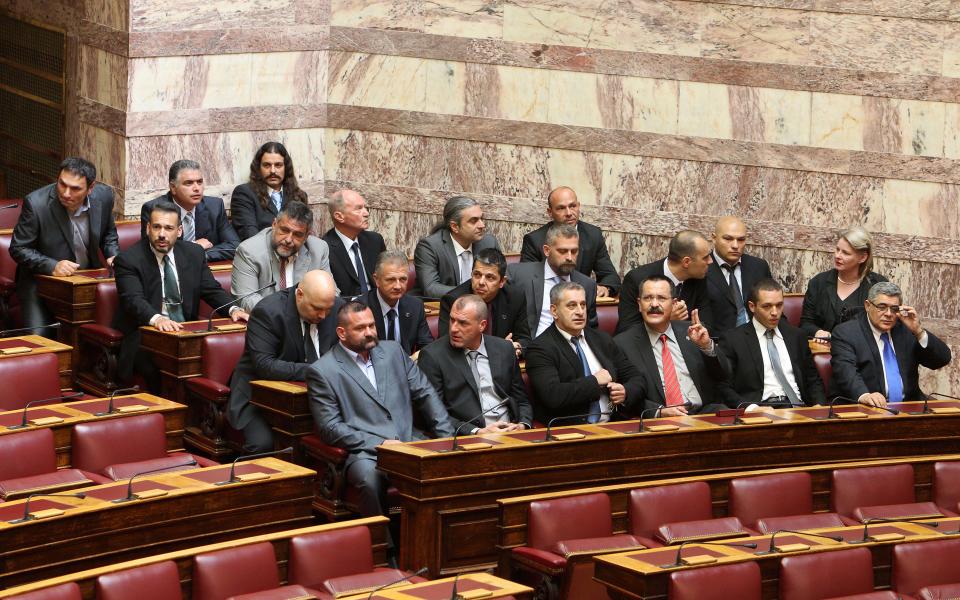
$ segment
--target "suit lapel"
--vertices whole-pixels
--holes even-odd
[[[584,263],[590,250],[589,241],[585,229],[580,221],[577,221],[577,228],[579,236],[579,249],[576,270],[582,273],[589,275],[589,271],[584,271]]]
[[[100,203],[94,201],[92,193],[90,199],[90,209],[88,210],[89,222],[88,257],[91,266],[98,264],[97,251],[100,245],[101,215]]]
[[[74,255],[74,261],[78,262],[79,257],[75,256],[73,240],[72,227],[70,223],[70,218],[65,208],[61,205],[54,189],[52,193],[51,214],[56,222],[72,255]]]
[[[533,292],[533,297],[528,299],[528,310],[532,312],[534,318],[531,324],[531,333],[535,336],[542,309],[542,302],[545,282],[544,281],[543,264],[541,261],[541,268],[536,270],[533,275],[531,284]]]
[[[642,363],[642,370],[651,375],[660,404],[665,404],[665,397],[662,378],[658,369],[654,352],[656,351],[650,342],[646,327],[642,324],[633,327],[636,332],[635,343],[639,350]]]
[[[727,279],[724,276],[724,272],[720,266],[715,262],[708,267],[707,277],[724,292],[723,297],[734,306],[735,304],[732,295],[732,290]],[[741,277],[743,277],[743,268],[741,263]],[[743,289],[747,289],[745,284]]]
[[[201,202],[197,206],[195,212],[195,238],[198,239],[213,237],[209,234],[212,227],[210,223],[210,211],[208,210],[206,198],[202,198]]]
[[[593,330],[588,327],[583,330],[583,335],[602,368],[608,370],[615,378],[615,369],[612,361],[605,353],[594,330]]]
[[[296,261],[294,263],[293,275],[295,281],[299,282],[309,269],[311,263],[310,256],[310,252],[308,248],[308,243],[305,242],[298,252]],[[278,268],[279,266],[279,262],[274,252],[271,252],[271,259]],[[292,282],[287,282],[289,286]]]
[[[451,357],[452,361],[473,392],[479,408],[480,404],[480,395],[478,387],[467,357],[462,351],[451,347]],[[492,357],[489,357],[489,349],[488,354],[491,370],[493,370],[493,364]]]
[[[862,333],[867,346],[872,356],[873,364],[878,365],[880,373],[878,373],[882,385],[884,375],[882,357],[879,350],[866,314],[864,313],[858,317]]]
[[[402,296],[398,302],[396,308],[400,322],[399,327],[402,340],[412,340],[413,336],[413,332],[412,327],[414,318],[408,302],[405,296]],[[412,342],[409,347],[412,349]]]
[[[741,329],[741,332],[744,336],[744,341],[750,353],[751,360],[754,366],[754,369],[759,381],[763,382],[764,378],[764,366],[762,352],[759,340],[756,335],[752,322],[747,322],[751,327]]]
[[[345,248],[334,227],[331,231],[331,236],[328,244],[332,259],[335,255],[338,261],[343,265],[343,269],[354,283],[359,284],[359,280],[357,275],[354,271],[353,264],[353,260],[349,253]]]
[[[339,363],[345,374],[355,381],[358,386],[369,396],[379,404],[385,408],[384,403],[381,398],[378,391],[374,389],[370,382],[350,355],[344,350],[340,344],[337,344],[333,350]],[[374,359],[374,369],[379,388],[383,388],[387,384],[385,381],[381,383],[382,374],[378,372],[376,356]],[[383,361],[382,352],[379,357]]]
[[[459,274],[459,266],[451,235],[448,229],[443,229],[441,232],[441,239],[443,246],[441,253],[441,258],[447,262],[449,270],[452,273]],[[459,279],[459,277],[454,277],[454,279]]]
[[[377,388],[376,393],[378,402],[383,406],[389,410],[386,399],[386,391],[391,382],[388,379],[386,357],[381,347],[377,346],[370,351],[371,360],[373,361],[373,366]],[[366,381],[366,377],[361,373],[361,377]],[[360,367],[357,367],[358,372]]]
[[[505,337],[509,332],[509,325],[507,311],[508,303],[503,289],[501,289],[491,304],[488,318],[492,320],[490,328],[491,333],[498,337]]]
[[[583,366],[572,345],[560,331],[554,323],[548,330],[554,338],[563,355],[574,370],[575,373],[583,373]]]

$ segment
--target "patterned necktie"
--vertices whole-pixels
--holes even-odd
[[[724,263],[721,265],[722,269],[728,271],[728,282],[733,300],[737,310],[737,318],[736,322],[737,326],[745,324],[748,320],[747,310],[744,304],[742,293],[737,281],[735,274],[735,270],[740,264],[731,265]]]
[[[163,284],[163,301],[166,307],[167,315],[169,319],[178,322],[184,322],[185,320],[183,312],[182,303],[175,270],[168,255],[164,255],[162,260],[164,277]]]
[[[588,361],[579,343],[582,336],[572,336],[571,341],[573,344],[577,355],[581,362],[583,370],[584,376],[591,376],[592,374]],[[599,400],[595,400],[590,405],[589,416],[587,420],[588,423],[597,423],[601,415],[601,409]]]
[[[193,242],[196,240],[194,216],[192,212],[185,212],[183,219],[183,233],[182,240]]]
[[[360,287],[360,293],[365,296],[369,290],[367,281],[359,249],[359,245],[358,242],[354,242],[351,248],[354,258],[354,263]]]
[[[396,325],[397,313],[395,309],[391,308],[387,313],[387,334],[386,339],[389,340],[396,341],[395,328]]]
[[[666,402],[666,406],[678,406],[684,403],[679,381],[671,352],[668,347],[668,339],[666,334],[661,334],[660,339],[662,347],[662,359],[664,387]]]
[[[883,332],[880,337],[883,347],[883,362],[887,388],[887,398],[889,402],[895,403],[903,401],[904,397],[902,378],[900,374],[898,362],[887,332]]]
[[[278,213],[281,209],[282,205],[282,194],[280,191],[272,190],[269,194]]]
[[[792,385],[789,384],[782,366],[781,358],[774,342],[774,329],[768,329],[765,333],[767,351],[774,374],[784,393],[789,399],[792,405],[797,406],[802,405]]]
[[[279,275],[278,273],[279,290],[285,289],[288,287],[286,279],[286,269],[288,258],[282,256],[279,260]]]

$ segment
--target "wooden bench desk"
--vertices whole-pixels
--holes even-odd
[[[14,356],[21,356],[29,354],[53,353],[57,356],[61,390],[72,390],[72,381],[73,347],[69,345],[37,335],[23,335],[6,338],[0,338],[0,360]],[[18,348],[28,348],[29,352],[4,353],[5,349],[13,351]]]

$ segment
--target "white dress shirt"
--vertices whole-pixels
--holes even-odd
[[[883,332],[876,328],[868,319],[869,324],[881,359],[881,373],[884,379],[884,395],[887,396],[889,391],[887,387],[886,376],[886,364],[884,360],[884,350],[881,336]],[[917,340],[922,348],[926,348],[928,343],[928,335],[925,329]],[[896,355],[895,348],[893,344],[892,331],[888,333],[888,337],[891,348]],[[903,380],[900,385],[906,385]],[[902,374],[900,379],[903,379]]]
[[[586,358],[591,374],[594,374],[603,368],[596,356],[592,351],[581,331],[580,337],[578,343]],[[604,392],[599,399],[601,415],[598,422],[608,422],[610,419],[610,415],[605,413],[611,412],[612,406],[608,393]],[[576,355],[576,349],[573,343],[571,334],[558,327],[557,329],[563,337],[570,345],[571,350]]]
[[[160,275],[161,305],[161,312],[152,316],[148,324],[154,327],[159,319],[167,316],[167,311],[166,304],[163,300],[163,293],[165,278],[163,260],[165,256],[169,256],[169,261],[174,273],[177,272],[174,254],[171,247],[170,251],[165,254],[157,252],[151,245],[151,250],[156,258]],[[177,283],[177,289],[180,290],[178,280]],[[182,301],[182,293],[181,298]]]
[[[543,291],[543,295],[541,301],[541,306],[540,317],[534,338],[538,336],[555,321],[550,310],[550,293],[553,287],[561,281],[569,281],[569,277],[562,277],[556,274],[545,259],[543,262],[544,267],[543,278],[544,282]]]
[[[695,410],[703,405],[702,399],[690,374],[681,350],[673,327],[669,326],[663,333],[667,336],[667,346],[674,364],[683,400],[690,403]],[[651,329],[645,324],[645,326],[657,366],[662,386],[663,386],[663,367],[662,344],[659,338],[662,334]],[[666,392],[664,388],[664,397],[666,397]],[[698,347],[697,351],[701,351]]]
[[[771,361],[767,347],[767,340],[766,336],[767,328],[755,319],[751,319],[759,342],[763,363],[763,389],[761,400],[765,400],[772,397],[778,397],[787,395],[774,374]],[[775,328],[773,338],[774,345],[780,358],[781,368],[788,382],[792,388],[798,399],[802,398],[797,381],[785,342],[781,332]]]
[[[377,390],[377,383],[372,358],[369,353],[367,359],[364,359],[360,354],[349,349],[341,343],[341,347],[345,350],[354,362],[369,381],[374,389]]]
[[[383,339],[388,339],[387,334],[389,331],[389,320],[387,314],[391,309],[395,311],[396,317],[394,323],[394,340],[400,343],[401,339],[400,328],[400,314],[398,309],[399,301],[398,301],[396,306],[391,306],[384,300],[378,288],[376,293],[383,317],[383,322],[385,335]]]
[[[351,268],[359,278],[359,273],[357,273],[354,254],[352,250],[353,246],[358,241],[355,239],[351,239],[338,230],[339,229],[334,228],[335,233],[343,244],[349,258],[348,262]],[[360,254],[360,261],[361,265],[365,270],[365,265],[363,265],[362,253],[357,252]]]

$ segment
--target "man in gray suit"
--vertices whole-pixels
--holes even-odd
[[[572,281],[580,284],[586,290],[588,327],[598,328],[598,320],[596,308],[596,281],[576,270],[579,247],[579,232],[575,225],[553,223],[547,230],[544,244],[542,248],[544,259],[539,262],[525,262],[509,265],[508,269],[510,282],[524,292],[526,298],[527,316],[530,330],[535,338],[545,331],[554,321],[550,308],[550,290],[560,281]]]
[[[297,284],[306,272],[313,270],[330,271],[329,260],[329,249],[327,243],[311,234],[313,214],[307,205],[298,201],[290,201],[281,209],[270,228],[265,229],[244,241],[238,246],[234,259],[231,280],[231,292],[236,299],[251,293],[240,301],[240,307],[249,312],[264,297]],[[272,282],[277,284],[256,293],[252,293]]]
[[[419,414],[420,420],[436,437],[451,437],[454,432],[449,416],[436,391],[425,376],[395,341],[378,342],[376,323],[372,312],[365,304],[350,300],[338,310],[336,334],[340,342],[307,369],[306,377],[311,408],[316,426],[324,442],[349,451],[346,466],[347,481],[360,492],[360,511],[363,516],[385,515],[387,482],[386,476],[376,469],[377,449],[382,446],[423,439],[424,435],[413,427],[415,408]]]
[[[482,208],[476,200],[466,197],[458,196],[449,199],[444,206],[442,223],[438,224],[429,235],[418,242],[414,255],[416,274],[416,294],[424,297],[439,299],[455,287],[471,278],[474,256],[479,251],[488,248],[500,249],[498,242],[493,236],[486,234]]]

